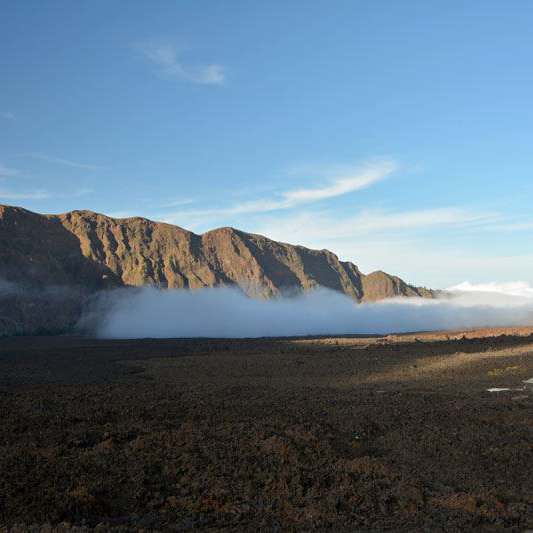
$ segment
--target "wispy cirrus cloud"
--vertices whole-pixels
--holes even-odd
[[[166,202],[159,207],[166,208],[176,207],[180,206],[193,204],[194,200],[187,198],[179,199],[179,198]]]
[[[487,228],[492,231],[513,232],[513,233],[525,231],[530,233],[533,229],[533,220],[528,217],[521,217],[518,221],[515,216],[511,218],[499,221]]]
[[[91,194],[95,193],[94,192],[94,190],[90,188],[86,187],[84,188],[80,188],[76,190],[70,192],[64,193],[65,198],[66,197],[79,197]]]
[[[32,191],[18,192],[7,190],[0,190],[0,201],[9,201],[32,200],[42,200],[50,198],[51,194],[45,190],[36,190]]]
[[[23,190],[18,191],[7,189],[0,189],[0,202],[5,201],[43,200],[52,199],[76,198],[90,194],[94,191],[88,188],[81,188],[75,190],[64,192],[54,192],[44,189]]]
[[[78,162],[63,158],[51,156],[46,154],[40,153],[31,153],[24,156],[50,163],[75,168],[89,170],[104,170],[109,168],[105,166],[83,163]]]
[[[289,209],[333,198],[364,189],[389,177],[398,167],[394,161],[385,160],[346,170],[341,174],[334,176],[325,184],[320,186],[301,188],[285,191],[272,198],[266,198],[238,203],[225,208],[183,211],[165,216],[167,221],[173,221],[187,217],[198,220],[203,218],[207,219],[225,216],[231,216],[245,214],[256,214]]]
[[[400,211],[368,209],[363,210],[354,215],[342,215],[328,211],[308,211],[300,212],[283,217],[272,217],[264,218],[256,223],[254,230],[267,235],[275,239],[283,239],[284,235],[290,234],[292,238],[302,243],[318,242],[324,240],[350,239],[354,237],[371,236],[384,232],[393,233],[404,231],[422,230],[438,227],[480,227],[498,220],[500,216],[496,213],[453,207],[439,207],[437,208]]]
[[[285,203],[290,207],[297,205],[308,203],[339,196],[366,188],[384,179],[397,170],[397,164],[392,161],[389,160],[367,165],[362,168],[355,169],[348,173],[338,176],[329,184],[321,187],[313,188],[301,188],[283,193]]]
[[[343,260],[353,261],[366,273],[380,268],[397,274],[409,281],[438,288],[446,287],[464,280],[466,276],[480,281],[482,274],[496,280],[502,266],[517,280],[530,268],[532,255],[516,257],[508,250],[494,250],[481,254],[488,232],[530,229],[530,220],[510,217],[503,212],[474,205],[440,204],[433,197],[428,207],[419,207],[415,204],[394,206],[394,198],[385,189],[374,206],[366,195],[364,207],[358,202],[351,206],[347,199],[339,203],[339,198],[382,182],[397,170],[398,166],[394,161],[380,161],[356,168],[314,167],[314,176],[321,175],[321,180],[313,179],[309,186],[289,188],[276,194],[270,191],[255,200],[231,203],[226,207],[195,210],[179,210],[159,218],[201,232],[223,225],[234,225],[245,231],[262,234],[273,239],[318,249],[326,248],[333,251]],[[313,167],[299,168],[293,170],[292,175],[313,175]]]
[[[0,179],[6,178],[10,178],[18,175],[21,172],[17,169],[16,169],[4,166],[5,165],[0,164]]]
[[[170,44],[163,44],[144,44],[139,47],[145,57],[158,67],[159,72],[163,75],[169,77],[198,84],[213,85],[222,85],[225,81],[225,71],[223,66],[217,64],[195,65],[187,65],[180,59],[177,48]]]
[[[38,187],[28,190],[20,189],[21,181],[16,179],[17,183],[14,187],[6,188],[0,188],[0,201],[42,200],[52,198],[63,198],[83,196],[92,192],[90,188],[78,188],[69,192],[59,192],[53,193],[48,190]],[[21,176],[21,171],[17,169],[5,166],[0,163],[0,181],[9,181],[15,183],[10,178]],[[26,179],[22,181],[28,181]]]
[[[480,231],[484,231],[503,217],[498,213],[478,210],[474,208],[449,206],[432,208],[401,210],[366,209],[351,215],[330,210],[307,210],[289,213],[282,217],[264,216],[251,220],[245,230],[265,235],[270,238],[299,244],[315,249],[330,249],[342,259],[354,262],[365,272],[382,269],[400,276],[407,281],[438,288],[442,288],[463,280],[465,275],[476,279],[473,272],[482,273],[485,260],[489,275],[495,277],[500,260],[494,256],[480,258],[471,249],[465,249],[453,238],[445,244],[445,236],[475,235]]]

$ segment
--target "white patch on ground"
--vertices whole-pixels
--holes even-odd
[[[485,389],[489,392],[495,392],[514,391],[524,391],[525,387],[517,387],[519,388],[513,387],[515,388],[493,388]]]
[[[525,388],[532,389],[533,389],[533,378],[531,378],[527,380],[522,381],[524,382]]]

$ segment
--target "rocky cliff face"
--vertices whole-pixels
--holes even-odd
[[[379,271],[365,276],[353,263],[339,261],[336,255],[326,250],[315,250],[274,241],[262,236],[243,232],[232,228],[221,228],[198,235],[176,226],[140,218],[115,219],[88,211],[75,211],[60,215],[41,215],[16,207],[0,206],[0,279],[24,288],[25,294],[57,287],[74,291],[79,299],[98,290],[116,287],[150,285],[165,288],[193,288],[223,286],[237,286],[252,297],[275,297],[321,286],[341,292],[358,301],[370,301],[396,296],[412,296],[433,297],[433,291],[412,286],[395,277]],[[7,315],[4,293],[4,306],[0,308],[0,317]]]

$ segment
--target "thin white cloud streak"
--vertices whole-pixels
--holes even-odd
[[[515,232],[522,231],[529,231],[533,230],[533,221],[528,220],[521,222],[516,222],[512,221],[504,222],[497,224],[495,224],[487,228],[492,231]]]
[[[20,171],[16,169],[7,167],[3,165],[0,164],[0,178],[10,178],[19,175]]]
[[[397,165],[392,161],[382,161],[382,162],[367,166],[356,172],[355,175],[338,176],[333,183],[324,187],[307,189],[305,188],[284,193],[285,201],[289,203],[291,207],[303,204],[339,196],[366,188],[386,178],[397,169]]]
[[[16,200],[14,201],[25,200],[42,200],[51,198],[51,194],[49,192],[41,190],[36,191],[22,192],[17,192],[4,190],[0,190],[0,201],[9,201]]]
[[[198,84],[213,85],[222,85],[225,81],[225,72],[223,66],[216,64],[199,65],[197,66],[186,65],[179,60],[176,47],[168,44],[161,44],[157,45],[144,45],[140,47],[145,57],[155,64],[163,75],[174,78]]]
[[[83,188],[69,192],[63,193],[57,193],[49,195],[52,196],[56,198],[75,198],[91,194],[95,193],[94,192],[94,190],[89,188]]]
[[[381,232],[397,232],[403,230],[416,230],[432,228],[437,226],[460,227],[483,224],[495,219],[499,215],[492,213],[487,213],[452,207],[402,211],[366,210],[352,216],[342,216],[328,212],[303,212],[282,218],[272,218],[264,219],[255,225],[254,231],[278,240],[286,239],[287,235],[299,243],[312,243],[331,239],[336,240],[371,235]]]
[[[386,300],[376,303],[358,304],[341,293],[320,289],[297,297],[268,300],[253,300],[234,289],[166,290],[144,288],[125,290],[104,294],[92,314],[85,317],[84,323],[89,324],[97,319],[96,330],[98,336],[108,338],[222,337],[226,338],[245,337],[312,335],[327,334],[362,334],[438,330],[496,326],[533,325],[533,302],[520,299],[502,299],[464,295],[436,300],[427,300],[419,298]]]
[[[23,192],[0,189],[0,201],[11,201],[34,200],[43,200],[57,198],[75,198],[87,195],[93,192],[91,189],[81,189],[70,192],[58,193],[53,193],[47,190],[21,191]]]
[[[260,217],[250,221],[245,229],[274,239],[303,245],[315,249],[330,249],[342,260],[355,262],[363,272],[382,270],[393,273],[411,283],[436,288],[445,288],[469,278],[477,282],[496,280],[501,281],[503,277],[533,281],[533,253],[511,254],[500,248],[485,248],[477,243],[480,232],[484,232],[501,218],[500,214],[464,208],[447,207],[409,211],[366,211],[347,217],[331,212],[307,212],[291,214],[285,217]]]
[[[170,201],[160,206],[162,208],[168,208],[181,206],[185,205],[189,205],[193,203],[193,199],[177,199]]]
[[[83,196],[89,194],[93,194],[94,192],[94,190],[90,188],[82,188],[75,192],[76,195],[79,196]]]
[[[171,222],[188,218],[199,219],[206,219],[224,216],[231,216],[251,213],[255,214],[289,209],[331,198],[337,197],[367,188],[389,177],[397,168],[397,163],[388,160],[374,163],[352,169],[350,173],[337,176],[328,184],[320,187],[302,188],[283,192],[276,199],[263,199],[240,203],[228,208],[184,211],[167,215],[164,219]]]
[[[39,153],[33,153],[26,156],[28,157],[44,161],[50,163],[66,166],[74,168],[90,170],[104,170],[109,168],[105,166],[96,165],[81,163],[62,158],[50,156],[45,154]]]

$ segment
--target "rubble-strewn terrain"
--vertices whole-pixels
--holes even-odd
[[[533,392],[523,388],[523,380],[533,377],[533,329],[360,338],[354,337],[309,339],[109,341],[70,337],[32,337],[5,339],[0,347],[0,531],[181,531],[193,529],[245,531],[332,530],[343,531],[523,531],[533,527]],[[488,393],[489,387],[511,389]]]

